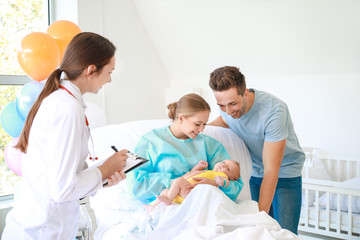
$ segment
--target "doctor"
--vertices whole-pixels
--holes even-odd
[[[79,199],[92,194],[103,187],[102,181],[108,178],[109,186],[115,185],[125,177],[125,173],[121,171],[126,163],[126,149],[115,153],[97,168],[85,169],[85,161],[88,154],[94,158],[92,149],[88,150],[88,141],[90,134],[88,123],[85,113],[85,106],[82,95],[88,92],[95,93],[105,84],[111,81],[111,74],[115,66],[115,46],[107,39],[95,33],[84,32],[75,36],[73,40],[69,43],[60,66],[48,78],[44,88],[29,113],[18,143],[16,147],[25,153],[23,161],[23,178],[21,186],[15,197],[15,206],[6,218],[6,226],[2,236],[3,240],[29,239],[44,240],[71,240],[75,239],[78,227],[79,209]],[[62,73],[67,76],[67,80],[59,79]]]

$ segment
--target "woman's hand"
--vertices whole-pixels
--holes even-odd
[[[116,172],[112,175],[109,177],[108,178],[108,184],[104,187],[110,187],[116,185],[121,181],[127,178],[126,177],[126,176],[124,172],[123,171],[119,171],[117,172]]]
[[[191,177],[199,174],[207,170],[198,170],[196,171],[192,171],[188,172],[182,176],[183,178],[187,179]]]
[[[187,187],[189,192],[195,187],[200,184],[208,184],[218,187],[217,183],[213,180],[203,177],[195,177],[192,179],[198,182],[191,184]]]

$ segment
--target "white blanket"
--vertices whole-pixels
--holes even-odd
[[[256,202],[249,200],[242,200],[237,204],[232,201],[219,189],[208,185],[200,185],[193,190],[187,197],[181,205],[175,204],[168,206],[161,204],[157,207],[153,213],[149,214],[141,207],[136,209],[127,207],[127,210],[112,211],[111,218],[107,217],[107,224],[102,220],[102,226],[99,226],[95,234],[95,239],[111,240],[120,239],[217,239],[287,239],[301,239],[289,231],[282,229],[276,221],[264,212],[259,212]],[[136,202],[133,206],[140,206]]]

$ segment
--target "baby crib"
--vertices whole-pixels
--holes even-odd
[[[307,157],[305,161],[303,173],[303,201],[299,226],[300,231],[344,239],[359,239],[360,235],[360,160],[350,159],[345,159],[333,157],[329,158],[320,155],[318,149],[312,148],[304,148]]]

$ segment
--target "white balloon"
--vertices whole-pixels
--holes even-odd
[[[85,111],[86,116],[88,120],[90,129],[105,126],[107,122],[105,113],[103,109],[100,106],[93,102],[87,101],[85,103],[87,107]]]

